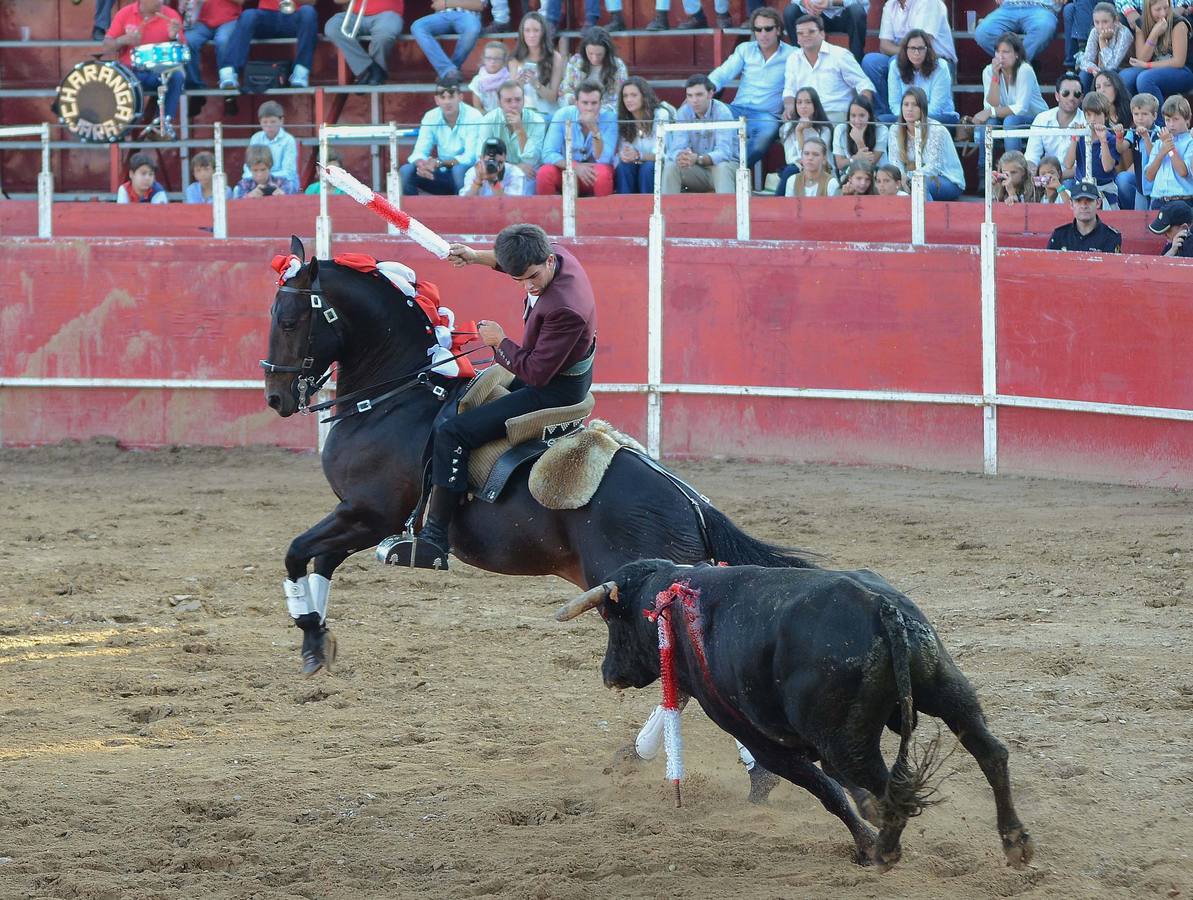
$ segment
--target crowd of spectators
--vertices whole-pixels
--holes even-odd
[[[433,107],[422,117],[417,142],[401,173],[404,192],[472,195],[558,193],[569,131],[574,172],[581,195],[650,192],[658,174],[664,192],[733,192],[739,163],[738,133],[723,128],[672,132],[662,159],[656,159],[655,132],[662,123],[747,121],[747,166],[763,161],[778,141],[785,163],[766,180],[766,189],[782,197],[906,193],[918,165],[931,200],[955,200],[968,188],[959,150],[984,153],[987,127],[1089,128],[1089,163],[1085,137],[1060,134],[998,141],[994,181],[997,200],[1004,203],[1072,203],[1095,186],[1099,208],[1146,208],[1193,200],[1193,147],[1185,91],[1193,90],[1188,45],[1191,24],[1170,0],[1072,1],[1059,10],[1052,0],[1004,0],[976,26],[975,40],[992,58],[982,73],[982,110],[961,119],[954,103],[957,53],[943,0],[885,0],[876,52],[863,53],[868,0],[799,0],[779,11],[750,1],[749,36],[713,71],[690,76],[679,108],[660,100],[647,80],[630,75],[609,34],[625,25],[616,0],[608,0],[609,28],[598,27],[596,2],[585,7],[589,26],[566,59],[555,39],[560,3],[521,16],[514,41],[488,40],[475,73],[461,71],[479,37],[512,29],[508,1],[490,0],[491,23],[482,26],[483,0],[433,1],[431,12],[409,28],[437,73]],[[242,0],[206,0],[188,20],[158,0],[134,0],[103,26],[100,1],[96,21],[111,49],[124,52],[156,31],[189,42],[195,51],[185,84],[202,86],[198,50],[212,42],[221,87],[235,87],[254,37],[297,37],[291,85],[308,83],[317,26],[312,0],[296,0],[293,13],[277,0],[260,0],[249,10]],[[234,196],[252,198],[298,192],[297,148],[276,102],[259,108],[261,131],[253,137]],[[355,39],[342,33],[343,13],[328,20],[324,32],[339,48],[358,83],[378,84],[388,79],[388,54],[404,25],[402,0],[371,0]],[[1055,82],[1055,107],[1047,103],[1032,62],[1059,29],[1066,46],[1066,72]],[[140,154],[119,194],[123,202],[162,202]],[[210,160],[200,153],[191,163],[198,189],[186,193],[191,202],[210,201]],[[696,0],[684,0],[683,29],[707,24]],[[668,0],[658,0],[652,30],[668,27]],[[459,36],[449,58],[436,37],[450,32]],[[827,31],[848,35],[849,49],[827,42]],[[719,26],[729,25],[727,7],[715,6]],[[169,108],[182,85],[170,83]],[[737,83],[728,103],[717,94]]]

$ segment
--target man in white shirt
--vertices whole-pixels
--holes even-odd
[[[800,49],[790,55],[786,64],[783,95],[784,101],[783,120],[788,121],[794,120],[795,96],[799,88],[810,87],[816,90],[830,122],[834,124],[843,123],[847,118],[849,106],[855,93],[867,95],[873,101],[875,86],[865,75],[857,61],[844,49],[825,42],[822,22],[816,16],[802,16],[796,23],[796,38]]]
[[[796,43],[796,24],[798,19],[805,15],[818,16],[822,21],[825,32],[847,34],[850,52],[859,63],[863,60],[870,0],[792,0],[782,14],[787,32],[792,43]]]
[[[1082,89],[1077,74],[1067,73],[1059,78],[1056,85],[1057,108],[1047,110],[1038,114],[1032,122],[1032,127],[1071,128],[1085,126],[1085,119],[1081,108]],[[1054,156],[1063,163],[1072,139],[1066,135],[1056,136],[1033,136],[1028,139],[1025,155],[1033,170],[1044,156]],[[1074,173],[1071,169],[1062,173],[1064,178],[1071,178]]]
[[[956,71],[957,54],[946,8],[942,0],[887,0],[883,7],[879,33],[879,52],[867,53],[861,61],[862,69],[871,82],[878,87],[875,99],[875,110],[878,115],[891,113],[883,86],[887,85],[889,67],[907,33],[918,28],[931,36],[933,48],[937,56],[948,61],[952,71]]]
[[[507,148],[504,141],[499,138],[489,138],[483,144],[481,158],[467,173],[464,185],[459,192],[460,196],[501,196],[505,195],[522,196],[527,195],[527,182],[533,187],[534,182],[527,177],[520,167],[507,163],[506,156]]]
[[[436,108],[427,112],[422,118],[414,150],[400,172],[403,195],[412,196],[420,192],[444,195],[457,195],[463,186],[466,174],[477,160],[477,142],[483,117],[476,108],[460,102],[460,82],[453,76],[444,76],[437,81],[435,93]]]

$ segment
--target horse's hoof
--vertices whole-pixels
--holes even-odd
[[[763,804],[767,802],[770,793],[779,783],[780,777],[756,763],[749,771],[750,781],[750,791],[748,797],[748,801],[753,804]]]
[[[334,634],[326,630],[318,634],[308,632],[304,642],[302,654],[302,672],[305,677],[310,677],[322,671],[331,672],[336,656],[336,640]]]
[[[1003,847],[1008,866],[1015,868],[1022,868],[1030,863],[1034,855],[1034,843],[1028,832],[1022,828],[1018,828],[1003,836]]]
[[[875,826],[881,828],[883,824],[883,819],[880,805],[874,795],[867,791],[862,794],[860,801],[855,799],[860,814],[866,821]]]

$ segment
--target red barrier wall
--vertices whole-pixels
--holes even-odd
[[[980,292],[977,252],[973,248],[819,243],[673,240],[666,252],[664,377],[667,382],[981,393]],[[266,261],[285,246],[279,239],[66,240],[0,239],[0,376],[258,379],[275,277]],[[1181,341],[1193,325],[1185,263],[1155,258],[1101,258],[1013,249],[1000,255],[998,341],[1001,392],[1193,409],[1193,381]],[[879,463],[978,471],[981,466],[981,411],[975,407],[872,402],[667,395],[664,401],[664,454]],[[131,446],[265,443],[309,449],[315,440],[312,419],[279,420],[255,391],[0,388],[0,443],[17,445],[112,434]],[[1193,423],[1004,408],[999,411],[1001,471],[1176,485],[1193,484]],[[600,306],[597,381],[638,382],[646,378],[646,246],[642,239],[595,237],[572,242],[596,284]],[[476,269],[455,270],[393,239],[356,237],[335,247],[410,261],[463,317],[493,317],[515,328],[521,296],[503,276]],[[638,396],[602,395],[597,413],[642,436],[645,402]]]

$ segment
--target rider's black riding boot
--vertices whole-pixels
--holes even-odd
[[[427,518],[421,531],[413,537],[403,537],[396,541],[387,552],[384,561],[390,564],[408,567],[447,570],[448,566],[449,542],[449,531],[452,518],[459,503],[459,495],[440,486],[434,486],[429,500]]]

